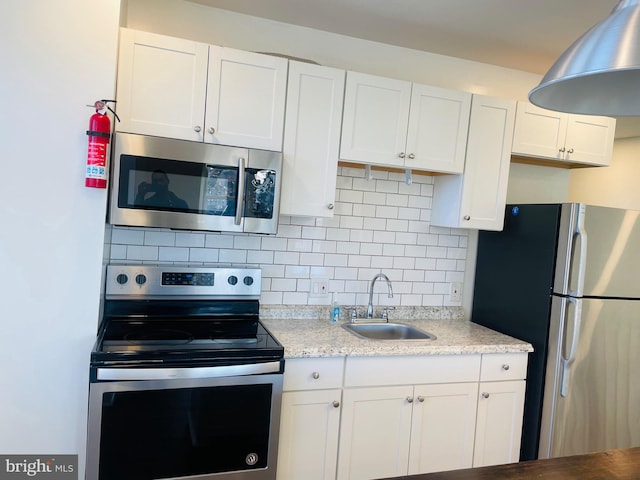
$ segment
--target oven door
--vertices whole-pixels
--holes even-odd
[[[141,480],[191,478],[195,479],[274,480],[276,476],[276,465],[282,389],[282,373],[233,376],[216,376],[215,367],[173,369],[105,369],[107,376],[116,377],[118,371],[125,372],[125,378],[135,376],[135,370],[147,372],[142,376],[151,380],[132,380],[94,381],[90,384],[87,465],[86,480]]]
[[[194,230],[265,233],[276,234],[279,209],[281,153],[271,152],[130,134],[117,133],[115,137],[109,218],[110,223],[116,225],[158,227]]]

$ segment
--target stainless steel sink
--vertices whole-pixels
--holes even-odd
[[[396,323],[372,323],[348,323],[343,325],[343,328],[357,336],[368,339],[379,340],[434,340],[438,337],[430,333],[421,330],[415,327],[404,324]]]

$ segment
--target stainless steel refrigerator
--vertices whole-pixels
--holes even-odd
[[[471,321],[532,343],[534,350],[529,359],[521,455],[521,460],[562,456],[640,445],[640,212],[579,204],[507,205],[503,232],[479,232],[473,305]]]

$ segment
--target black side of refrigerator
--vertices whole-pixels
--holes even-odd
[[[556,253],[562,204],[508,205],[506,209],[504,230],[500,232],[479,231],[473,305],[471,315],[472,321],[497,331],[531,343],[535,351],[529,355],[520,460],[537,459],[540,429],[551,305],[551,298],[556,262]]]

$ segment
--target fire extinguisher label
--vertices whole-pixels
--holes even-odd
[[[88,149],[88,156],[86,176],[88,178],[106,179],[106,159],[107,145],[98,143],[90,143]]]

